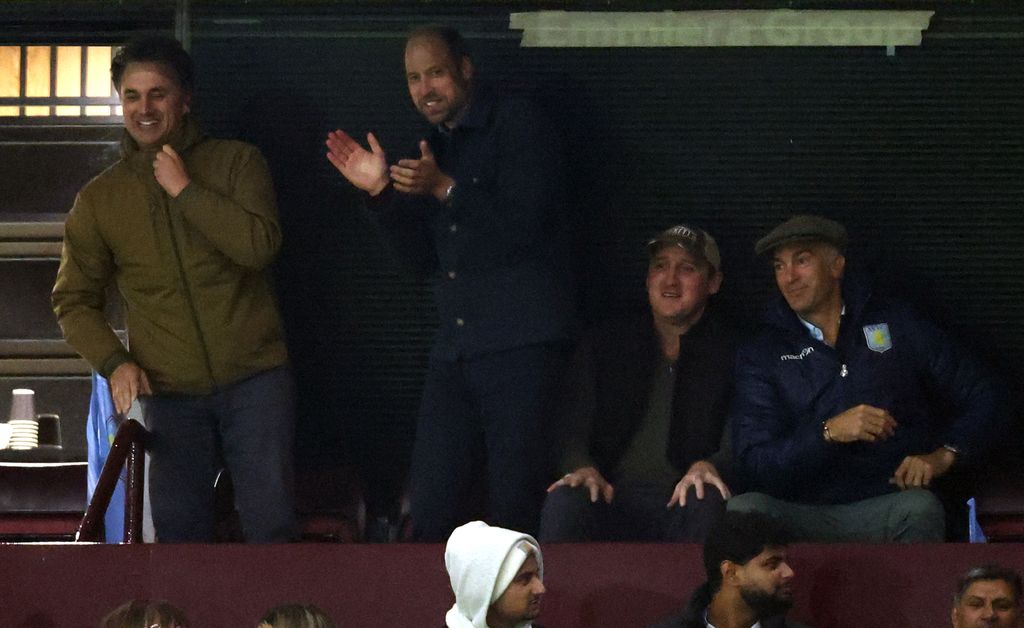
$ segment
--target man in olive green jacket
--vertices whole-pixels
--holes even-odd
[[[66,340],[109,381],[117,412],[124,413],[138,396],[152,437],[150,482],[154,524],[160,541],[205,541],[213,537],[213,483],[219,460],[223,459],[233,477],[244,533],[248,541],[283,541],[293,537],[292,456],[295,393],[283,333],[268,270],[282,239],[268,166],[255,146],[206,137],[190,116],[192,68],[189,56],[174,39],[154,37],[132,41],[115,56],[111,72],[125,111],[121,159],[82,188],[66,222],[62,260],[51,299]],[[104,315],[106,287],[113,279],[125,304],[129,337],[127,349],[117,338]]]

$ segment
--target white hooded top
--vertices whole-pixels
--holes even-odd
[[[536,557],[541,578],[543,578],[543,563],[539,545],[532,536],[511,530],[489,526],[481,521],[473,521],[456,528],[449,538],[445,553],[445,562],[456,601],[445,617],[448,628],[488,628],[486,621],[488,609],[504,592],[532,551]],[[530,628],[531,622],[524,622],[516,628]]]

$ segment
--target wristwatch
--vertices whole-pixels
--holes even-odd
[[[450,204],[457,184],[453,183],[447,187],[442,203],[446,204]]]

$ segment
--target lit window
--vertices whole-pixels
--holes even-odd
[[[109,46],[51,45],[0,45],[0,118],[8,119],[15,118],[34,119],[57,117],[63,121],[73,118],[106,122],[121,115],[122,111],[110,78],[109,69],[114,48]]]

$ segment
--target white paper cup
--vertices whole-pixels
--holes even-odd
[[[35,420],[34,391],[30,389],[14,389],[12,392],[12,400],[9,417],[9,420]]]

